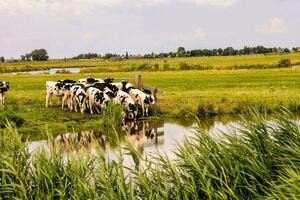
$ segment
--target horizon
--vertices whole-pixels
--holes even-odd
[[[0,26],[4,27],[0,33],[0,55],[8,59],[12,58],[19,59],[21,55],[28,53],[35,49],[46,49],[51,59],[68,58],[84,53],[94,52],[103,55],[107,53],[125,54],[127,52],[132,55],[136,54],[157,53],[175,51],[180,45],[188,50],[199,49],[210,49],[231,47],[238,49],[248,46],[252,47],[260,45],[270,48],[276,47],[289,48],[300,46],[300,26],[300,20],[297,16],[300,6],[300,2],[295,0],[268,0],[262,1],[256,0],[252,1],[242,0],[135,0],[131,1],[125,0],[89,0],[85,1],[75,0],[68,1],[64,0],[43,1],[29,0],[14,0],[8,1],[0,0]]]

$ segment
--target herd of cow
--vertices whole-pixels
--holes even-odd
[[[77,81],[69,80],[60,80],[56,82],[52,81],[46,81],[46,108],[50,104],[51,106],[51,97],[54,96],[61,98],[61,108],[64,109],[66,104],[69,110],[83,113],[89,111],[92,115],[95,111],[97,113],[101,113],[102,111],[108,104],[111,101],[117,104],[123,105],[125,112],[124,119],[132,119],[134,120],[140,117],[147,117],[149,114],[149,107],[155,103],[155,99],[150,90],[141,90],[134,88],[132,84],[126,81],[117,82],[113,82],[113,79],[109,78],[105,79],[100,79],[89,78],[85,79],[81,79]]]
[[[3,105],[5,102],[5,97],[6,93],[9,89],[9,82],[1,81],[0,82],[0,105]]]

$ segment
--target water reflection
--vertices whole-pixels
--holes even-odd
[[[104,151],[105,156],[110,160],[118,160],[118,147],[121,147],[125,163],[132,163],[131,157],[127,155],[125,148],[128,142],[144,157],[151,154],[166,154],[171,159],[175,159],[175,151],[179,144],[183,142],[185,137],[193,136],[197,122],[194,120],[185,121],[171,120],[168,121],[145,121],[129,122],[123,125],[120,130],[118,130],[119,135],[116,136],[112,131],[104,129],[61,134],[56,137],[53,142],[56,149],[65,156],[72,154],[79,155],[88,153],[94,155],[96,154],[96,147],[100,146]],[[200,120],[206,132],[216,138],[221,138],[224,132],[228,134],[232,133],[239,134],[233,130],[240,128],[239,121],[237,120],[233,121],[228,119],[222,120],[207,120]],[[39,148],[50,152],[50,145],[47,140],[38,141],[29,143],[28,148],[30,153],[37,152]],[[273,121],[269,121],[268,124],[273,127],[271,123]],[[299,120],[294,120],[298,123],[299,123]]]

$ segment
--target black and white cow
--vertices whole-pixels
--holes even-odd
[[[0,105],[4,105],[5,101],[6,93],[9,89],[9,82],[2,81],[4,82],[0,82]]]
[[[108,103],[111,99],[107,94],[100,90],[94,87],[90,87],[87,89],[87,93],[88,103],[90,109],[90,113],[93,114],[93,109],[94,109],[98,112],[96,113],[100,113],[102,109],[106,107]]]
[[[114,97],[114,102],[118,104],[123,105],[125,107],[126,115],[126,119],[132,119],[136,120],[137,114],[137,108],[136,108],[134,99],[127,93],[123,91],[119,90],[117,93],[115,99]]]
[[[53,95],[59,97],[60,99],[63,95],[63,94],[62,90],[57,87],[57,83],[59,82],[51,81],[46,81],[46,106],[47,108],[49,104],[52,106],[51,98]]]
[[[147,117],[149,116],[149,106],[155,104],[155,100],[154,96],[148,93],[148,94],[138,89],[131,89],[129,92],[130,96],[134,99],[135,103],[142,108],[142,116]]]
[[[46,81],[46,106],[47,108],[50,102],[50,105],[52,105],[51,98],[53,95],[59,97],[61,100],[64,96],[64,87],[67,85],[71,85],[77,82],[72,80],[67,79],[65,80],[58,80],[57,82],[53,81]]]
[[[73,84],[75,85],[71,86],[70,91],[71,92],[69,102],[68,104],[71,111],[74,109],[77,113],[79,108],[81,113],[83,114],[83,113],[86,109],[87,105],[86,104],[87,95],[85,89],[84,90],[84,85],[80,84]]]

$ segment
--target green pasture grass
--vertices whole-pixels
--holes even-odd
[[[40,70],[52,68],[60,68],[77,67],[82,68],[82,71],[92,73],[100,72],[135,71],[153,71],[162,70],[167,71],[180,69],[182,65],[192,66],[188,68],[203,70],[208,69],[251,69],[278,68],[277,64],[282,59],[290,59],[293,65],[299,65],[300,61],[300,53],[289,53],[287,54],[255,55],[231,56],[196,57],[182,58],[170,58],[148,59],[125,60],[121,61],[113,61],[100,59],[82,60],[51,60],[44,62],[27,62],[5,63],[0,63],[0,72],[12,72],[25,71]]]
[[[189,71],[155,72],[139,72],[142,76],[143,82],[161,89],[163,93],[158,95],[157,103],[158,107],[157,114],[152,111],[152,115],[161,117],[168,116],[182,117],[182,118],[190,116],[189,111],[199,116],[206,116],[230,114],[234,115],[243,113],[247,113],[249,107],[255,107],[261,112],[271,113],[277,111],[283,106],[287,107],[293,112],[300,112],[300,69],[271,69],[269,70],[229,70]],[[20,124],[19,129],[20,133],[24,131],[29,132],[31,128],[35,127],[34,132],[37,128],[44,131],[47,124],[49,129],[68,129],[75,125],[79,125],[94,119],[96,127],[101,116],[97,115],[91,115],[87,113],[83,115],[66,110],[61,110],[57,98],[53,99],[53,107],[45,108],[45,81],[50,80],[56,81],[63,79],[71,79],[75,80],[88,77],[90,74],[22,75],[5,75],[1,74],[0,80],[5,80],[10,82],[11,89],[7,92],[7,100],[6,105],[0,108],[0,116],[1,122],[3,125],[5,116]],[[107,77],[120,78],[133,78],[138,73],[132,72],[120,72],[116,73],[99,73],[91,74],[96,78],[103,78]]]

